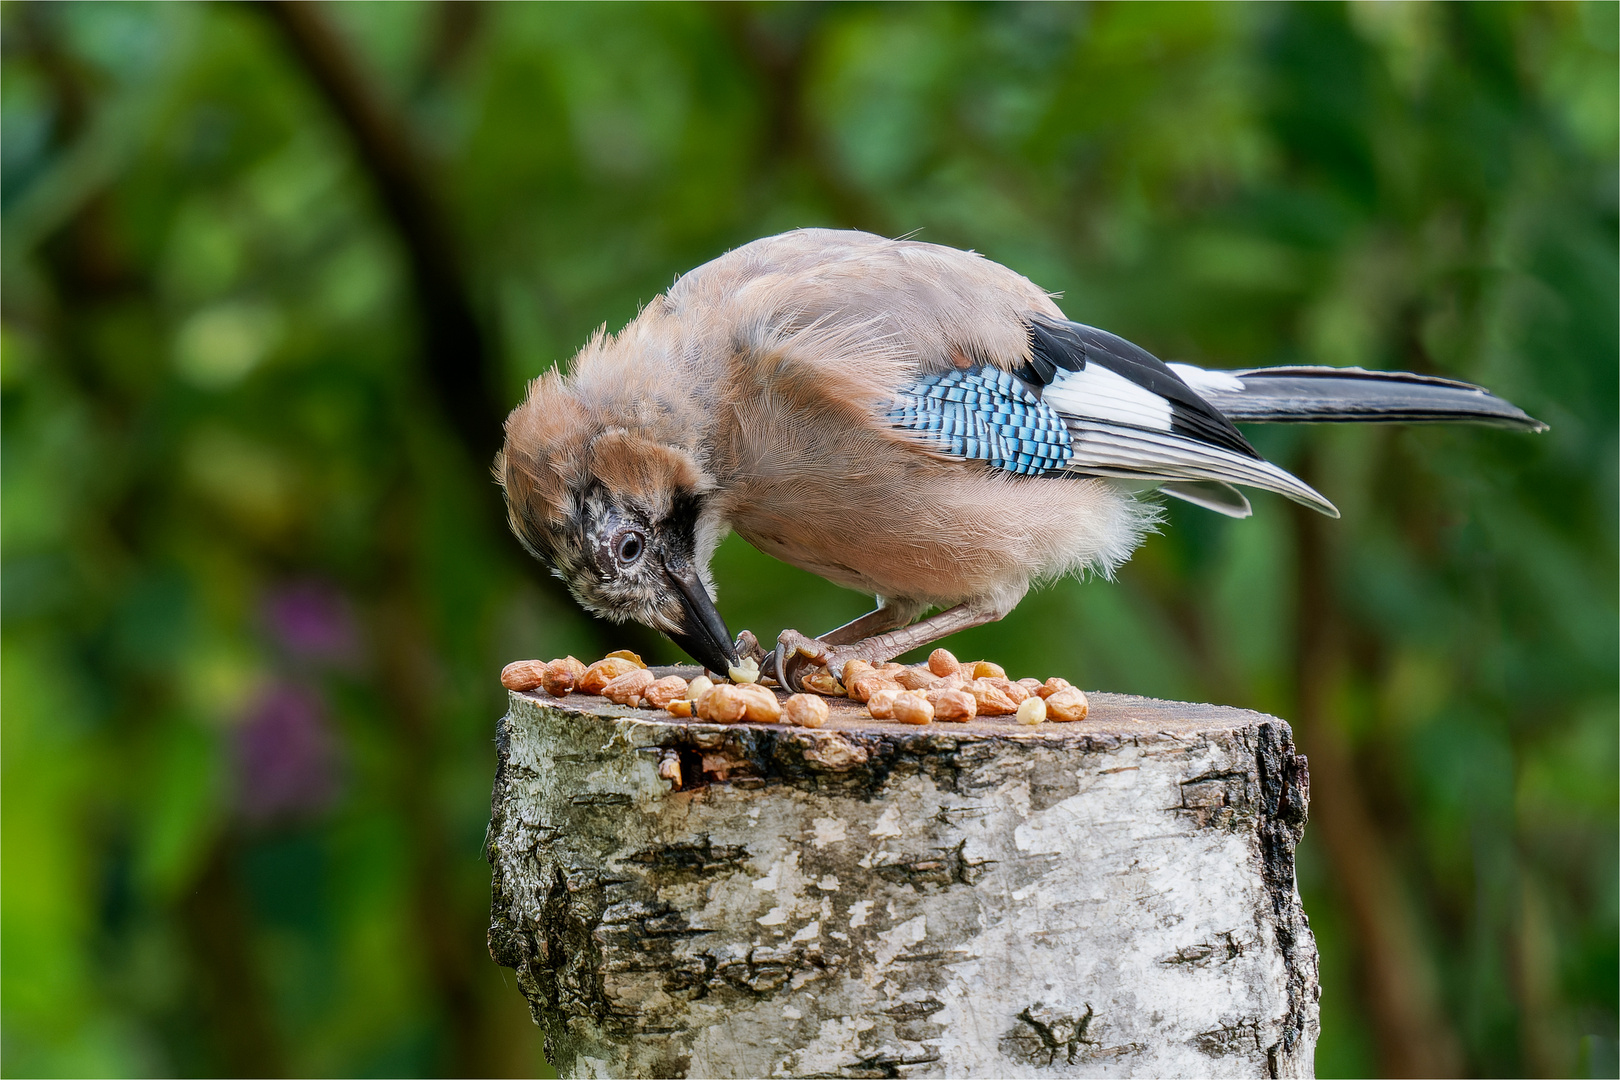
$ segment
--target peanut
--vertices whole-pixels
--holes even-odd
[[[927,662],[928,669],[937,676],[944,677],[955,674],[961,666],[955,657],[947,649],[937,648],[929,656]]]
[[[980,678],[968,683],[964,689],[973,696],[977,704],[978,716],[1001,716],[1015,713],[1017,706],[1001,689],[989,680]]]
[[[978,680],[994,686],[1009,698],[1015,706],[1019,704],[1030,695],[1030,691],[1021,685],[1004,678],[985,677]]]
[[[566,668],[562,669],[548,668],[543,688],[551,696],[560,698],[565,697],[575,688],[579,676],[574,670]]]
[[[892,707],[894,719],[898,722],[915,725],[926,725],[932,721],[934,714],[934,707],[920,691],[908,691],[897,695]]]
[[[875,719],[894,719],[894,704],[899,695],[906,692],[898,684],[886,683],[871,694],[867,702],[869,714]]]
[[[547,667],[544,662],[536,660],[519,660],[506,665],[502,670],[500,677],[503,687],[512,691],[529,691],[541,687],[546,677]]]
[[[933,709],[933,718],[942,721],[965,722],[974,718],[977,713],[977,705],[973,694],[965,690],[934,687],[922,692]]]
[[[894,680],[906,689],[911,690],[920,690],[934,685],[940,681],[940,677],[925,669],[907,667],[894,674]]]
[[[685,695],[686,699],[694,702],[700,698],[702,694],[715,685],[706,675],[699,675],[689,683]]]
[[[1089,703],[1085,693],[1077,688],[1070,686],[1051,695],[1045,699],[1049,719],[1064,722],[1084,721],[1089,711]]]
[[[979,678],[990,677],[997,678],[1005,678],[1006,674],[1004,668],[992,662],[984,660],[974,661],[971,665],[963,665],[972,667],[972,678]]]
[[[803,678],[801,682],[808,691],[825,696],[845,696],[847,692],[845,687],[831,672],[824,669],[820,669]]]
[[[847,661],[842,670],[841,680],[848,687],[862,672],[875,670],[872,664],[865,660],[857,658]]]
[[[731,666],[728,671],[728,678],[735,684],[753,684],[757,682],[760,671],[758,661],[749,655],[741,659],[739,664]]]
[[[682,718],[690,718],[693,714],[693,702],[683,698],[671,701],[664,707],[666,712],[675,717]]]
[[[1041,680],[1027,677],[1017,680],[1017,685],[1021,686],[1031,695],[1037,694],[1042,684]]]
[[[602,688],[601,695],[616,704],[634,707],[641,705],[643,693],[655,682],[652,673],[644,668],[632,668],[631,670],[613,679]]]
[[[621,650],[616,650],[607,654],[607,658],[614,658],[628,660],[636,666],[642,668],[646,668],[647,666],[640,656],[631,650],[625,649]]]
[[[633,670],[640,670],[639,666],[622,657],[608,657],[589,665],[578,681],[577,687],[580,692],[588,694],[600,694],[603,688],[611,681]]]
[[[746,717],[748,709],[747,697],[740,688],[731,684],[716,684],[706,691],[695,703],[694,710],[698,718],[720,723],[737,723]]]
[[[1030,695],[1018,706],[1016,717],[1018,723],[1024,725],[1037,725],[1045,721],[1047,716],[1047,702],[1038,696]]]
[[[672,675],[654,680],[641,694],[646,705],[657,708],[666,708],[674,700],[684,700],[688,687],[687,681],[679,676]]]
[[[1057,677],[1050,677],[1036,692],[1039,696],[1045,699],[1060,691],[1070,688],[1071,684],[1067,680]]]
[[[746,702],[745,720],[758,723],[775,723],[780,721],[782,713],[781,704],[773,691],[756,683],[741,685],[735,688],[742,693]]]
[[[824,699],[816,694],[798,693],[788,698],[782,707],[783,719],[789,724],[811,728],[821,728],[826,722],[829,715],[829,709]]]
[[[586,671],[586,665],[572,656],[568,656],[550,662],[547,666],[547,674],[543,687],[548,694],[554,697],[564,697],[574,690]]]
[[[849,689],[849,696],[858,701],[867,702],[876,690],[887,687],[899,688],[899,684],[887,675],[876,671],[868,671],[863,673],[847,685]]]

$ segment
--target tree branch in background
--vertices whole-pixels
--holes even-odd
[[[825,16],[825,8],[772,6],[764,9],[739,3],[718,3],[710,8],[744,68],[754,76],[765,104],[764,137],[760,146],[761,164],[776,171],[780,181],[796,167],[802,169],[834,218],[833,225],[889,235],[889,222],[880,207],[836,168],[824,140],[808,110],[805,93],[809,62]]]
[[[1460,1075],[1464,1064],[1459,1044],[1439,997],[1437,976],[1417,929],[1407,893],[1370,812],[1337,709],[1350,664],[1342,620],[1333,590],[1332,555],[1324,518],[1305,507],[1289,503],[1297,554],[1296,701],[1296,739],[1308,758],[1312,788],[1311,825],[1325,848],[1348,920],[1361,983],[1361,999],[1373,1024],[1381,1075],[1392,1077],[1443,1077]],[[1308,457],[1296,473],[1310,483],[1314,470]]]
[[[435,6],[434,23],[416,81],[415,92],[420,95],[447,81],[460,69],[483,29],[487,13],[486,0],[440,0]]]
[[[391,225],[405,247],[419,310],[426,372],[432,390],[454,433],[480,470],[488,466],[503,441],[504,411],[496,399],[494,367],[467,283],[459,249],[405,119],[393,113],[375,91],[338,31],[311,0],[261,0],[260,6],[282,32],[293,53],[351,137],[362,168],[374,186]],[[429,54],[430,79],[442,77],[468,47],[479,26],[482,7],[446,4],[440,11],[449,40]],[[541,589],[568,610],[575,605],[559,581],[540,569],[502,526],[498,531]],[[629,647],[645,653],[659,647],[656,634],[638,625],[625,625],[612,632],[618,647]],[[505,514],[490,482],[476,485],[485,494],[490,522],[504,522]],[[605,653],[608,634],[604,624],[588,621]]]
[[[282,32],[295,56],[350,135],[364,169],[406,251],[423,334],[426,372],[448,422],[473,459],[482,465],[492,460],[502,441],[503,412],[497,400],[487,345],[464,277],[459,251],[406,124],[390,111],[359,69],[341,36],[315,4],[306,0],[264,0],[262,8]]]

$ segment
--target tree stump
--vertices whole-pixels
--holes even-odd
[[[1294,853],[1306,816],[1309,779],[1284,721],[1237,709],[1096,693],[1088,721],[1023,728],[1004,718],[914,728],[869,719],[857,704],[839,701],[826,728],[710,724],[612,705],[597,697],[513,693],[502,724],[487,851],[494,873],[490,955],[514,971],[561,1076],[844,1077],[999,1076],[1311,1076],[1318,1025],[1317,952],[1295,888]]]

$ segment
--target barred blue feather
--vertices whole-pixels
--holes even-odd
[[[886,417],[894,426],[918,433],[940,451],[1021,475],[1048,475],[1064,471],[1074,453],[1065,419],[1045,404],[1012,374],[986,364],[937,375],[924,376],[898,391]]]

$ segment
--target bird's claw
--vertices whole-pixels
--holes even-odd
[[[774,669],[773,676],[780,685],[794,692],[805,692],[803,678],[814,668],[827,666],[831,651],[828,646],[795,630],[788,629],[781,632],[772,658]]]

